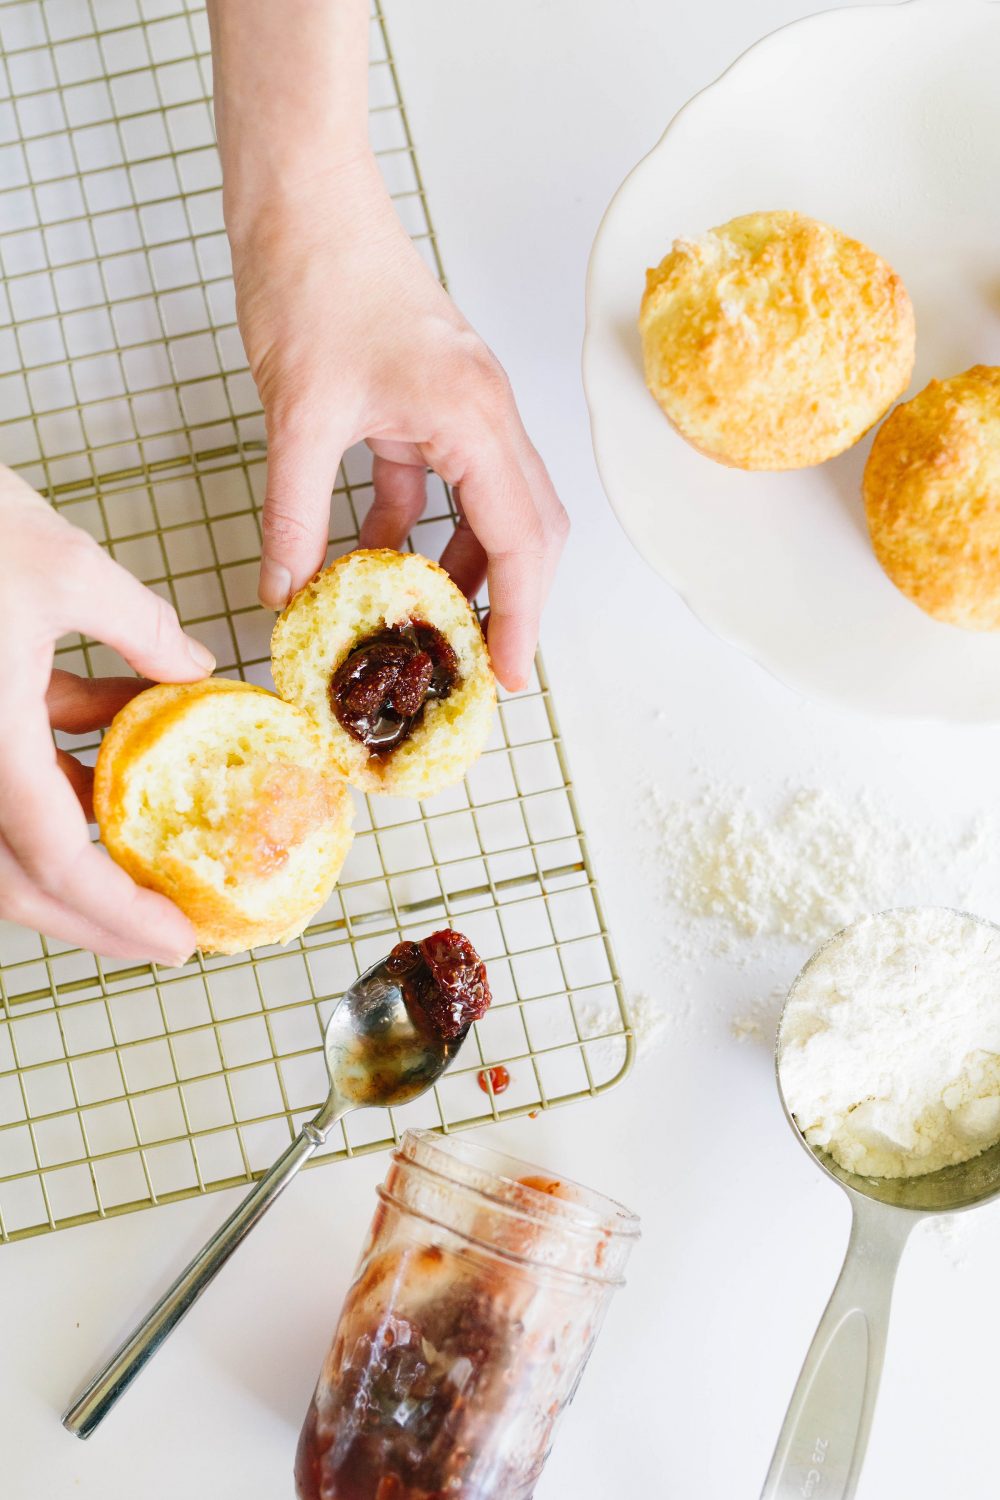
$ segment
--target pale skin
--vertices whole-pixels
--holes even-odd
[[[269,448],[259,592],[262,604],[277,609],[322,566],[327,546],[330,498],[344,449],[362,440],[373,450],[374,502],[363,525],[361,546],[400,547],[425,508],[428,468],[454,487],[461,519],[440,560],[467,595],[489,585],[488,642],[497,679],[512,691],[527,684],[544,604],[569,525],[540,457],[525,434],[507,378],[496,360],[424,264],[398,219],[366,140],[368,0],[209,0],[226,225],[232,249],[240,330],[265,413]],[[209,651],[184,633],[169,605],[110,559],[87,535],[68,524],[11,472],[0,468],[0,633],[19,644],[0,680],[0,916],[110,957],[181,964],[195,948],[191,924],[169,900],[138,887],[89,840],[92,772],[53,744],[52,729],[83,733],[102,728],[145,682],[123,677],[90,681],[53,668],[55,643],[67,632],[80,631],[116,649],[145,680],[198,681],[215,666]]]

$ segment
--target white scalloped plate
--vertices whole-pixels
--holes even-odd
[[[905,4],[832,11],[791,25],[762,40],[682,110],[617,192],[599,229],[589,264],[584,376],[598,467],[610,502],[637,549],[680,593],[703,622],[793,687],[861,710],[961,722],[1000,722],[1000,635],[975,635],[931,620],[899,594],[882,574],[869,547],[859,486],[870,437],[842,457],[815,469],[775,475],[733,472],[699,455],[673,432],[644,387],[636,319],[646,266],[656,264],[673,241],[755,209],[792,208],[826,220],[869,243],[901,273],[914,301],[917,318],[917,363],[911,392],[978,362],[1000,364],[1000,6],[985,0],[911,0]]]

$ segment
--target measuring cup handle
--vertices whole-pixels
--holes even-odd
[[[782,1427],[760,1500],[850,1500],[856,1489],[867,1444],[884,1357],[892,1293],[900,1256],[918,1215],[896,1211],[859,1197],[854,1199],[851,1234],[842,1270],[808,1351]]]
[[[89,1437],[137,1375],[228,1260],[243,1239],[308,1158],[319,1148],[325,1133],[309,1122],[265,1176],[260,1180],[87,1386],[63,1417],[63,1426],[80,1438]]]

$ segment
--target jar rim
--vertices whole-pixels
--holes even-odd
[[[514,1208],[519,1215],[550,1225],[554,1219],[570,1231],[598,1233],[604,1237],[637,1239],[641,1237],[640,1218],[621,1203],[568,1177],[489,1146],[433,1130],[408,1128],[401,1139],[398,1153],[403,1160],[426,1168],[428,1163],[418,1160],[417,1152],[436,1154],[452,1166],[457,1162],[464,1162],[496,1181],[501,1190],[494,1192],[480,1182],[473,1182],[459,1175],[459,1181],[473,1192],[505,1208]],[[570,1189],[574,1197],[560,1197],[533,1185],[530,1179],[543,1178]],[[440,1175],[454,1177],[453,1173],[438,1168]]]
[[[490,1235],[462,1235],[501,1256],[572,1277],[613,1286],[623,1284],[622,1272],[641,1231],[639,1217],[617,1202],[568,1178],[554,1174],[506,1153],[432,1130],[407,1129],[392,1157],[396,1165],[444,1188],[455,1188],[479,1204],[491,1215],[533,1226],[545,1236],[557,1235],[560,1240],[578,1243],[588,1263],[559,1266],[543,1257],[510,1255],[507,1247],[497,1246]],[[391,1172],[379,1193],[395,1201]],[[424,1214],[448,1229],[457,1229],[448,1217]],[[567,1195],[553,1193],[548,1185],[569,1190]],[[532,1180],[544,1183],[536,1188]]]

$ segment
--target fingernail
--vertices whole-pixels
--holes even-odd
[[[201,643],[190,637],[186,637],[190,656],[200,670],[206,673],[210,673],[214,671],[216,664],[216,659],[210,650]]]
[[[190,953],[185,953],[179,956],[168,958],[163,966],[173,968],[182,968],[189,962],[194,955]]]
[[[292,582],[289,569],[265,556],[262,561],[258,592],[258,597],[263,606],[275,609],[283,609],[288,600]]]

